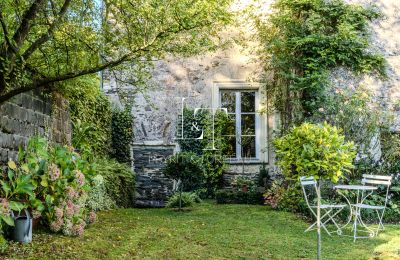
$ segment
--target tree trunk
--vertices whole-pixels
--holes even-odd
[[[181,181],[179,189],[179,209],[181,212],[182,208],[182,186],[183,186]]]
[[[320,182],[320,180],[317,180],[317,259],[320,260],[321,258],[321,213],[320,209],[321,203]]]

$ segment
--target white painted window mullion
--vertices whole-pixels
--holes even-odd
[[[242,140],[241,139],[241,115],[241,92],[237,91],[239,92],[235,92],[236,97],[235,100],[235,105],[236,125],[236,157],[239,159],[241,159],[241,153],[242,149],[241,144]]]

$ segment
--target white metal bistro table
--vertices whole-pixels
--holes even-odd
[[[342,229],[348,225],[353,219],[353,227],[352,227],[354,242],[358,238],[367,238],[375,236],[375,232],[364,223],[361,217],[360,208],[355,206],[358,204],[362,204],[367,197],[370,196],[377,187],[364,185],[337,185],[333,188],[335,188],[341,196],[343,196],[349,205],[350,210],[350,214],[348,222],[340,229]],[[348,197],[341,193],[340,190],[357,191],[356,199],[355,203],[351,203]],[[366,236],[357,236],[357,228],[358,224],[366,230],[360,230],[360,232],[366,232],[370,235]]]

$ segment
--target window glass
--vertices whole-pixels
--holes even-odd
[[[242,135],[254,135],[255,133],[255,114],[247,114],[243,115],[242,113],[241,118],[241,131]]]
[[[236,137],[234,136],[226,136],[224,137],[226,146],[225,155],[230,158],[236,158]]]
[[[244,158],[252,158],[256,157],[256,149],[255,140],[255,136],[242,136],[241,140],[242,154],[241,156]]]
[[[227,108],[228,113],[235,113],[235,92],[231,91],[224,91],[222,92],[221,93],[221,107],[223,108]]]
[[[235,135],[235,130],[236,126],[235,125],[236,123],[235,114],[228,114],[228,120],[224,126],[224,129],[222,131],[222,135]]]
[[[247,112],[255,112],[255,92],[241,92],[241,111],[242,113]]]

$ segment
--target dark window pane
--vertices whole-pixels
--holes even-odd
[[[255,112],[255,92],[241,92],[241,112]]]
[[[235,158],[236,156],[236,140],[235,136],[226,136],[224,137],[226,146],[224,148],[224,153],[227,157],[231,158]]]
[[[253,114],[249,114],[251,115],[241,115],[241,119],[242,135],[254,135],[255,133],[255,115]]]
[[[228,121],[224,122],[224,127],[221,134],[224,135],[235,135],[235,115],[233,114],[229,114],[228,117]]]
[[[224,91],[222,92],[221,93],[221,107],[223,108],[227,108],[229,114],[230,113],[234,113],[235,111],[235,92],[229,91]]]
[[[242,157],[245,158],[252,158],[256,157],[255,136],[242,136],[241,140],[242,150]]]

